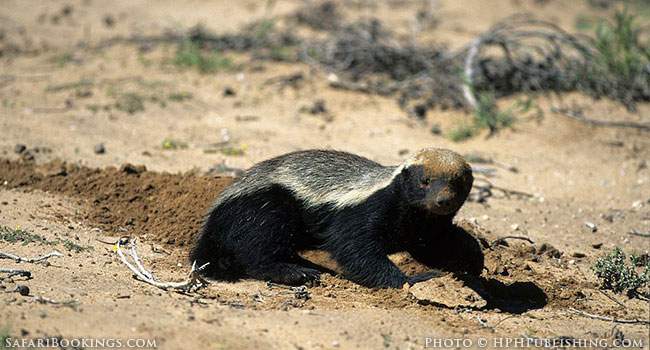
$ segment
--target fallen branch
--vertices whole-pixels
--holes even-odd
[[[579,310],[573,308],[569,308],[569,310],[582,316],[594,319],[613,322],[617,323],[634,324],[645,324],[650,325],[650,320],[644,319],[619,319],[600,315],[592,314]]]
[[[188,293],[195,289],[197,290],[208,285],[208,282],[199,275],[199,272],[205,268],[210,263],[207,263],[196,269],[196,262],[193,263],[191,270],[186,281],[180,282],[165,282],[157,281],[154,275],[144,268],[137,254],[136,245],[136,241],[125,238],[120,238],[116,244],[116,251],[122,262],[134,273],[136,278],[146,283],[165,290],[173,289]],[[135,265],[128,261],[128,260],[120,247],[128,242],[130,246],[129,254]]]
[[[609,121],[592,119],[585,116],[581,110],[571,110],[566,108],[562,108],[552,107],[551,110],[553,112],[570,118],[593,126],[604,127],[632,128],[644,131],[650,131],[650,123],[640,123],[624,121]]]
[[[633,229],[628,232],[629,234],[637,236],[646,238],[650,238],[650,232],[641,232],[635,229]]]
[[[18,269],[0,268],[0,273],[4,273],[8,274],[5,278],[10,278],[14,276],[18,276],[25,277],[29,279],[31,278],[31,272],[27,270]]]
[[[57,306],[62,306],[69,307],[76,311],[79,304],[79,302],[75,300],[63,301],[57,301],[46,297],[38,296],[34,296],[32,300],[41,304],[49,304]]]
[[[19,263],[21,262],[32,263],[42,263],[46,265],[49,265],[48,259],[54,257],[61,257],[64,255],[57,251],[53,251],[43,256],[32,258],[26,258],[16,255],[10,253],[0,252],[0,259],[10,259],[14,260]]]
[[[621,306],[621,308],[625,309],[626,307],[623,303],[618,300],[604,291],[600,289],[597,289],[598,291],[606,297],[620,306]],[[584,277],[584,274],[583,275]]]
[[[496,246],[496,245],[504,242],[508,239],[514,239],[523,240],[528,242],[532,244],[536,243],[531,239],[527,237],[523,236],[505,236],[496,239],[490,244],[490,248]]]
[[[486,202],[488,198],[493,197],[494,195],[494,191],[498,191],[502,193],[505,198],[515,197],[518,199],[529,198],[533,198],[534,195],[521,191],[508,189],[498,186],[496,186],[486,179],[481,177],[477,177],[473,186],[475,192],[470,196],[470,200],[475,202],[482,203]]]

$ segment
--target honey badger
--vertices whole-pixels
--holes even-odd
[[[446,149],[428,148],[418,152],[399,166],[383,166],[366,158],[345,152],[325,150],[309,150],[290,153],[258,163],[251,168],[238,180],[220,194],[209,213],[189,257],[199,265],[210,262],[203,274],[222,280],[234,280],[245,277],[292,285],[310,283],[319,279],[320,272],[315,265],[299,256],[298,252],[309,249],[322,249],[329,252],[341,267],[346,278],[367,287],[399,287],[436,276],[436,272],[407,277],[386,255],[406,250],[415,259],[431,268],[452,270],[461,265],[466,273],[480,274],[483,268],[483,255],[477,241],[453,225],[451,221],[468,196],[473,180],[471,168],[459,154]]]

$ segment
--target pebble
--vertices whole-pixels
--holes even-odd
[[[19,293],[19,294],[23,296],[27,296],[30,294],[30,290],[28,286],[22,285],[18,285],[15,287],[15,291]]]
[[[225,87],[222,93],[224,97],[227,97],[236,96],[236,94],[235,90],[231,87]]]
[[[136,166],[132,164],[128,163],[125,163],[127,164],[123,164],[120,168],[120,171],[129,174],[139,174],[146,171],[146,167],[143,165],[138,165]]]
[[[597,232],[598,228],[596,224],[587,221],[586,223],[585,221],[585,226],[591,230],[591,232]]]
[[[97,154],[104,154],[106,151],[105,147],[103,143],[99,143],[94,146],[94,153]]]
[[[16,144],[14,148],[14,152],[17,154],[21,154],[22,153],[27,149],[26,145],[22,144]]]

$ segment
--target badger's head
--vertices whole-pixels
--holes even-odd
[[[425,208],[433,214],[442,215],[449,215],[458,211],[468,196],[472,186],[473,180],[471,167],[461,155],[446,149],[428,148],[420,151],[403,163],[398,169],[402,178],[402,191],[410,205]]]

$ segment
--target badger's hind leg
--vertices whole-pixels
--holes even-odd
[[[258,192],[237,198],[227,205],[227,216],[233,220],[228,231],[224,236],[225,244],[229,251],[234,252],[238,265],[243,267],[246,276],[256,279],[291,285],[311,284],[319,279],[320,272],[302,263],[303,261],[297,253],[307,245],[309,240],[306,234],[299,203],[294,199],[290,192],[279,186],[275,186]]]

